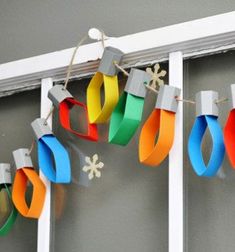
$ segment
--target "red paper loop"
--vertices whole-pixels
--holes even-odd
[[[98,132],[96,124],[90,124],[88,118],[87,106],[84,104],[72,98],[68,98],[61,102],[59,108],[59,112],[60,122],[62,126],[63,127],[67,130],[76,135],[79,137],[92,141],[97,141],[98,139]],[[83,108],[85,112],[87,124],[88,125],[87,132],[86,134],[80,133],[76,131],[71,128],[70,117],[70,109],[74,106],[78,106]]]
[[[229,158],[231,164],[234,169],[235,169],[235,109],[234,109],[230,111],[226,124],[224,130],[224,141],[227,154]]]

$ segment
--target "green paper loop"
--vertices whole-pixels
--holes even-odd
[[[3,236],[9,233],[9,232],[13,226],[14,224],[18,213],[16,209],[13,204],[13,202],[12,205],[12,210],[9,216],[6,221],[3,225],[4,226],[0,227],[0,236]],[[10,202],[12,202],[12,196],[11,198],[11,193],[9,189],[7,184],[2,184],[4,185],[0,185],[0,190],[5,189],[8,195]],[[1,205],[1,201],[0,203]]]
[[[124,91],[118,102],[112,114],[110,122],[109,133],[109,142],[114,144],[123,145],[127,145],[135,133],[141,121],[144,104],[144,100],[143,98],[132,95]]]

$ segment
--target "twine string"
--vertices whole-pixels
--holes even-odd
[[[146,88],[146,89],[151,90],[149,91],[156,93],[154,94],[158,94],[160,92],[148,84],[146,84],[148,85],[144,84]]]
[[[78,43],[74,50],[71,58],[70,63],[67,69],[66,79],[65,80],[64,89],[67,89],[68,84],[70,77],[74,61],[76,54],[80,46],[88,39],[88,35],[85,35]]]
[[[101,41],[103,49],[105,48],[105,34],[103,30],[100,30],[101,34]]]
[[[196,104],[196,102],[192,100],[187,99],[183,99],[179,97],[175,97],[175,99],[179,102],[188,103],[194,105]]]
[[[29,149],[29,152],[25,154],[28,156],[30,156],[34,148],[35,144],[35,140],[33,138],[31,145]]]
[[[225,97],[222,98],[217,100],[216,99],[215,103],[218,104],[227,102],[229,99]]]
[[[177,96],[175,97],[176,101],[180,102],[187,103],[195,105],[195,101],[186,99],[183,99]],[[144,84],[146,88],[157,95],[157,94],[160,92],[151,86],[147,84],[148,85]]]
[[[128,77],[129,75],[129,73],[115,61],[113,63],[116,67],[117,68],[122,72],[124,73],[124,75]]]

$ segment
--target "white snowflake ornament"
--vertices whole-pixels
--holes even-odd
[[[152,78],[151,79],[150,84],[151,82],[150,86],[155,89],[158,87],[156,86],[164,85],[164,80],[163,80],[160,78],[165,76],[167,72],[165,70],[161,70],[159,64],[155,64],[154,69],[154,70],[153,72],[151,68],[147,68],[146,71],[147,73],[151,75]]]
[[[101,176],[101,171],[98,169],[102,169],[104,165],[104,163],[102,162],[97,163],[97,162],[99,158],[98,159],[98,154],[94,154],[92,158],[92,161],[90,157],[86,156],[85,159],[85,160],[88,165],[83,166],[82,170],[85,172],[88,172],[88,177],[91,181],[94,177],[100,178]]]

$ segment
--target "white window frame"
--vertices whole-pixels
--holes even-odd
[[[151,63],[169,61],[169,83],[182,89],[183,95],[183,59],[217,53],[235,48],[235,11],[223,14],[174,25],[129,35],[116,38],[110,38],[105,41],[106,46],[113,46],[123,51],[125,54],[123,61],[125,67],[139,66],[143,66]],[[60,51],[20,60],[0,65],[0,97],[24,90],[28,90],[36,88],[41,85],[41,117],[45,116],[50,109],[51,104],[47,97],[47,92],[52,86],[54,81],[63,80],[74,48],[64,50]],[[169,156],[169,238],[168,240],[169,246],[168,252],[184,252],[184,236],[183,171],[183,107],[181,102],[177,114],[176,127],[175,131],[177,136]],[[96,69],[103,50],[100,42],[97,42],[81,46],[76,56],[72,74],[72,78],[81,78],[91,75]],[[51,188],[48,180],[40,174],[47,186],[47,193],[46,200],[42,215],[39,220],[38,225],[38,252],[50,252],[51,205]],[[49,122],[52,127],[52,119],[50,118]]]

